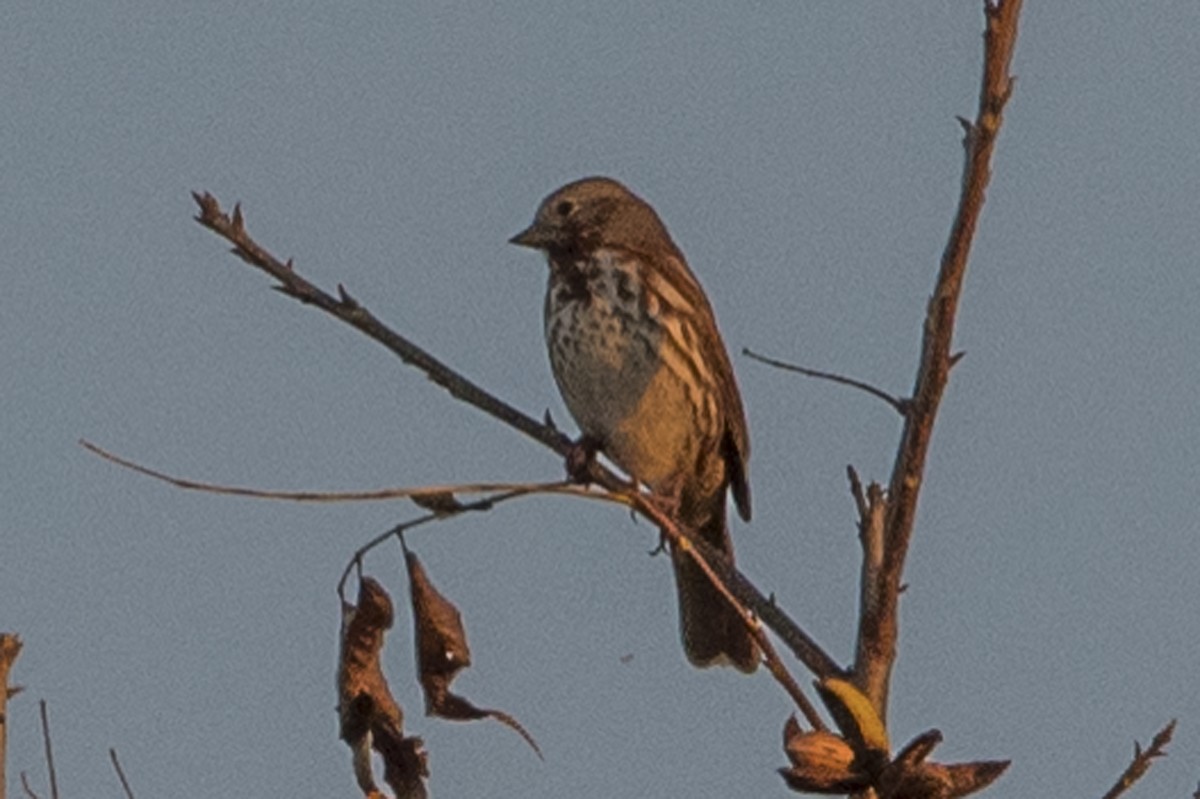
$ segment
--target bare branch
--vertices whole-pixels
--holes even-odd
[[[127,799],[135,799],[133,792],[119,761],[115,748],[110,748],[109,752],[112,763],[117,774]]]
[[[58,799],[58,795],[56,771],[54,764],[51,739],[48,721],[47,702],[40,699],[39,704],[43,735],[45,757],[47,764],[49,779],[51,799]]]
[[[39,799],[38,795],[33,790],[29,783],[27,775],[25,771],[20,771],[20,778],[23,790],[27,797],[31,799]]]
[[[399,487],[362,491],[331,492],[313,491],[288,491],[256,489],[197,481],[173,476],[141,465],[116,455],[86,440],[80,439],[80,445],[104,459],[131,470],[182,489],[262,499],[285,500],[301,502],[346,502],[409,499],[419,503],[423,497],[451,494],[474,494],[511,491],[531,484],[503,483],[475,483],[414,487]]]
[[[1105,793],[1102,799],[1115,799],[1124,793],[1146,774],[1155,759],[1166,756],[1165,748],[1171,740],[1176,724],[1176,720],[1172,720],[1155,735],[1149,747],[1143,751],[1135,741],[1134,748],[1134,757],[1126,769],[1109,791]]]
[[[887,694],[898,634],[898,599],[932,432],[953,359],[951,349],[957,310],[973,236],[985,199],[995,142],[1001,126],[1003,109],[1012,92],[1013,81],[1009,69],[1016,42],[1021,0],[985,0],[984,68],[977,117],[973,123],[964,123],[965,165],[958,208],[925,319],[922,351],[910,407],[888,488],[883,560],[876,586],[868,590],[880,600],[876,606],[862,609],[856,652],[866,657],[855,662],[854,677],[856,684],[870,696],[882,718],[886,719]]]

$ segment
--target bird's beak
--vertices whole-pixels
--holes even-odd
[[[546,241],[542,234],[538,229],[535,223],[509,239],[509,243],[525,247],[536,249],[544,249],[546,245]]]

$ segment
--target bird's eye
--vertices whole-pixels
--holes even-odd
[[[558,203],[555,208],[556,213],[560,216],[565,217],[569,216],[575,209],[574,203],[568,200],[563,200]]]

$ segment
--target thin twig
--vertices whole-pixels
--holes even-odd
[[[827,731],[827,727],[813,704],[791,674],[786,668],[762,626],[758,624],[755,628],[755,639],[763,653],[765,666],[797,706],[814,730]]]
[[[758,354],[747,348],[743,348],[742,353],[747,356],[762,363],[784,370],[791,371],[807,376],[825,380],[859,389],[886,402],[902,416],[906,416],[911,405],[911,400],[896,397],[870,384],[838,374],[811,369]]]
[[[135,799],[133,792],[119,761],[115,748],[110,748],[109,752],[112,763],[121,783],[127,799]]]
[[[1002,111],[1012,93],[1013,81],[1009,71],[1016,41],[1021,0],[985,0],[984,65],[977,117],[973,123],[965,123],[965,162],[959,205],[926,314],[921,355],[911,402],[888,487],[884,559],[873,594],[879,599],[874,614],[862,611],[856,652],[871,652],[871,657],[856,662],[854,682],[870,697],[881,719],[886,720],[888,686],[896,652],[898,633],[898,599],[933,427],[952,364],[951,346],[957,311],[973,236],[984,202],[994,147],[1002,122]]]
[[[390,500],[412,498],[420,499],[427,496],[443,494],[476,494],[514,490],[525,484],[505,483],[476,483],[414,487],[400,487],[362,491],[331,492],[313,491],[289,491],[254,489],[246,487],[223,485],[180,478],[141,465],[116,455],[86,440],[80,439],[80,445],[104,459],[141,474],[186,490],[263,499],[284,500],[310,503]]]
[[[536,483],[515,486],[468,503],[456,503],[451,507],[443,507],[400,523],[379,534],[357,549],[346,566],[337,585],[338,596],[345,600],[345,584],[356,567],[360,568],[364,556],[384,542],[394,537],[399,538],[403,543],[403,534],[407,531],[432,522],[448,519],[467,512],[486,512],[497,505],[516,498],[538,494],[568,494],[600,500],[611,500],[610,495],[588,491],[586,487],[566,482]]]
[[[27,773],[24,771],[20,771],[20,778],[23,790],[29,799],[39,799],[38,795],[33,790],[29,783]]]
[[[1124,793],[1146,774],[1155,759],[1166,756],[1165,747],[1171,740],[1176,724],[1176,720],[1172,720],[1155,735],[1149,747],[1143,751],[1136,740],[1134,746],[1134,756],[1129,765],[1109,791],[1105,793],[1102,799],[1114,799]]]
[[[47,704],[45,700],[40,700],[39,703],[43,735],[45,755],[48,769],[51,799],[58,799],[58,794],[56,772],[53,758],[51,738],[49,728],[48,719]]]

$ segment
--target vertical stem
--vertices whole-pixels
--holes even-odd
[[[21,650],[21,642],[15,634],[1,633],[0,638],[0,799],[6,799],[6,748],[8,721],[7,710],[7,699],[16,691],[10,688],[8,680],[10,670]]]
[[[57,784],[56,771],[54,766],[51,740],[48,722],[48,717],[47,704],[44,700],[40,700],[39,704],[43,733],[45,755],[47,763],[49,779],[51,799],[59,799]]]

